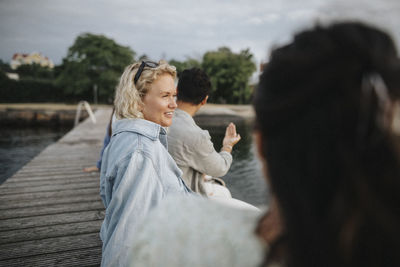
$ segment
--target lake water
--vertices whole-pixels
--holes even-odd
[[[15,172],[21,168],[45,148],[59,139],[68,132],[71,128],[55,127],[25,127],[21,128],[9,127],[4,127],[0,132],[0,184],[4,182],[8,178],[12,176]]]
[[[257,206],[264,205],[267,201],[267,196],[265,184],[261,169],[261,165],[256,156],[255,148],[252,139],[252,126],[244,123],[237,126],[237,130],[243,139],[234,147],[233,153],[233,163],[228,173],[223,177],[234,198],[239,199]],[[12,176],[16,171],[22,167],[51,143],[55,142],[68,132],[69,128],[51,128],[47,127],[33,128],[13,128],[3,129],[0,133],[0,184],[8,178]],[[217,151],[220,150],[225,131],[225,127],[207,127],[207,125],[201,125],[202,128],[209,130],[212,140]]]

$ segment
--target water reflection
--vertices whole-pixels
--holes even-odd
[[[253,140],[252,133],[253,125],[242,121],[242,123],[236,123],[238,133],[240,133],[242,139],[240,141],[234,148],[232,153],[233,157],[233,163],[228,173],[223,177],[234,198],[239,199],[257,206],[264,205],[268,202],[266,184],[263,177],[261,164],[257,157],[256,149]],[[204,123],[198,126],[209,131],[216,150],[219,151],[222,145],[222,141],[225,133],[226,126],[210,126]]]

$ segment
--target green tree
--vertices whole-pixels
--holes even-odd
[[[19,75],[21,79],[26,79],[45,80],[52,80],[54,77],[53,71],[51,68],[47,67],[43,67],[39,64],[35,63],[31,64],[23,64],[19,66],[16,70],[16,71]]]
[[[180,61],[172,59],[169,62],[169,64],[175,66],[179,75],[183,70],[196,67],[199,68],[201,68],[201,62],[193,58],[189,58],[189,57],[184,61]]]
[[[251,88],[248,83],[251,76],[256,69],[256,65],[253,61],[253,56],[248,49],[243,50],[238,53],[234,53],[227,47],[222,47],[215,51],[210,51],[205,53],[203,57],[202,66],[204,70],[210,77],[213,86],[213,90],[210,97],[210,102],[224,103],[241,104],[248,103],[252,94]]]
[[[114,90],[119,78],[125,67],[133,61],[136,53],[131,48],[119,45],[113,40],[101,35],[86,33],[77,37],[74,43],[69,49],[67,55],[64,59],[59,71],[61,71],[56,81],[57,86],[63,89],[65,94],[75,99],[92,99],[94,94],[94,87],[97,87],[98,98],[100,102],[111,102],[114,95]]]
[[[4,82],[8,81],[9,79],[4,71],[0,68],[0,85]]]
[[[12,72],[12,70],[9,64],[0,59],[0,70],[4,72]]]

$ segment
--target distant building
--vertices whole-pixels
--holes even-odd
[[[18,73],[11,73],[7,72],[5,73],[8,78],[11,79],[19,81],[17,80],[19,80],[19,76]]]
[[[47,57],[42,55],[42,54],[35,52],[28,54],[19,53],[15,53],[10,63],[10,67],[14,70],[18,68],[20,65],[29,64],[34,64],[34,63],[38,64],[43,67],[55,68],[54,67],[54,65],[52,61]]]

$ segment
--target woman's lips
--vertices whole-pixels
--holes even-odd
[[[165,116],[173,118],[171,117],[173,117],[173,113],[175,112],[172,111],[170,112],[165,112],[165,114],[164,112]]]

